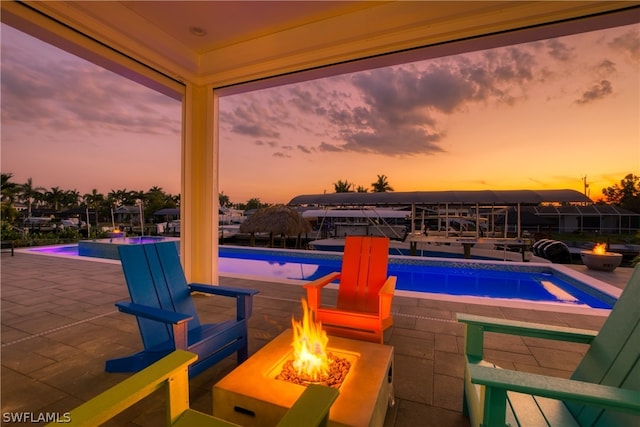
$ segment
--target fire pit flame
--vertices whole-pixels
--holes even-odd
[[[312,381],[319,381],[328,375],[330,362],[326,349],[328,338],[320,322],[315,322],[315,313],[309,308],[305,299],[302,299],[302,310],[303,314],[302,321],[298,322],[292,317],[294,358],[293,366],[297,374]]]
[[[594,248],[592,250],[593,253],[599,255],[604,255],[606,252],[606,244],[604,243],[599,243],[601,244],[596,244]]]
[[[315,322],[315,314],[308,306],[306,300],[302,298],[302,321],[297,321],[292,316],[293,338],[291,344],[293,348],[293,359],[287,360],[284,364],[281,371],[275,378],[301,385],[316,383],[338,388],[344,380],[351,366],[350,362],[345,358],[339,357],[327,351],[328,338],[326,332],[322,328],[321,322]]]

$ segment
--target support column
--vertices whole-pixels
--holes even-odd
[[[181,207],[181,258],[188,281],[206,284],[218,284],[218,129],[217,116],[218,100],[211,87],[187,84],[186,93],[183,105],[183,123]]]

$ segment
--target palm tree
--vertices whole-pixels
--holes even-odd
[[[375,192],[381,192],[394,191],[392,187],[389,184],[387,180],[387,176],[383,174],[384,175],[377,175],[377,181],[372,183],[372,191]]]
[[[123,205],[124,203],[125,194],[126,190],[113,190],[113,189],[107,194],[107,199],[114,207],[118,207]]]
[[[7,202],[13,204],[17,195],[19,188],[18,184],[11,182],[11,178],[13,177],[13,173],[1,173],[1,196],[2,202]]]
[[[61,210],[60,209],[60,205],[64,202],[65,198],[65,191],[56,186],[51,188],[50,190],[45,192],[44,197],[45,201],[49,204],[49,206],[57,211]]]
[[[22,200],[28,204],[28,217],[31,217],[32,209],[33,202],[41,199],[42,193],[45,189],[42,187],[34,187],[32,178],[30,176],[25,183],[21,185],[19,193]]]
[[[64,193],[64,205],[68,208],[74,208],[79,206],[80,205],[80,201],[82,197],[77,189],[73,189],[75,190],[66,190]]]
[[[368,191],[368,189],[367,188],[360,185],[356,188],[356,192],[361,193],[367,193]]]
[[[220,192],[222,193],[219,193],[219,206],[222,207],[228,207],[232,206],[232,204],[228,195],[224,194],[224,192]]]
[[[130,206],[136,205],[138,200],[145,200],[145,191],[129,191],[125,189],[119,190],[113,190],[113,188],[107,197],[116,207],[129,205]]]
[[[96,214],[96,227],[98,227],[99,217],[99,210],[101,206],[105,201],[104,195],[98,192],[97,189],[92,189],[92,193],[87,193],[82,196],[84,203],[92,208]]]
[[[339,180],[338,180],[334,185],[335,192],[337,193],[352,192],[351,187],[354,185],[346,180],[345,181]]]
[[[18,184],[10,181],[14,174],[8,173],[1,173],[1,205],[2,210],[1,213],[2,219],[10,223],[12,223],[18,215],[18,211],[15,209],[14,205],[19,189]]]
[[[170,195],[170,199],[172,200],[176,207],[180,207],[180,203],[181,199],[180,198],[180,194],[176,194],[178,195]]]
[[[146,193],[144,191],[140,190],[141,191],[130,191],[127,198],[127,205],[136,205],[141,204],[146,207],[147,201]]]

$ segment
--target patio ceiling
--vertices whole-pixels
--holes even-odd
[[[285,75],[304,70],[316,70],[309,78],[422,59],[424,54],[414,49],[452,41],[461,40],[554,22],[559,22],[638,6],[639,2],[615,1],[551,1],[545,2],[517,1],[204,1],[34,1],[16,2],[2,1],[2,21],[95,62],[94,54],[77,40],[78,33],[179,82],[191,82],[218,88]],[[74,35],[52,38],[43,25],[34,25],[33,13],[62,23],[73,30]],[[392,52],[404,53],[372,63],[355,63],[356,59],[375,58]],[[100,58],[100,65],[113,69]],[[322,67],[342,64],[330,70]],[[513,35],[509,41],[519,41]]]

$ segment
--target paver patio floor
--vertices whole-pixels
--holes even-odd
[[[105,360],[140,351],[141,344],[135,318],[118,312],[113,303],[129,299],[120,264],[60,258],[16,252],[15,257],[3,253],[1,259],[1,407],[4,426],[7,415],[26,412],[36,415],[43,413],[64,413],[125,378],[130,374],[104,373]],[[461,312],[598,330],[606,318],[597,315],[569,314],[395,296],[393,304],[395,325],[385,334],[385,343],[394,346],[395,358],[394,382],[396,405],[388,409],[384,426],[467,426],[469,421],[462,415],[463,327],[455,321],[455,312]],[[551,342],[526,338],[489,335],[485,343],[487,357],[506,368],[567,377],[586,351],[583,345]],[[250,354],[256,351],[291,325],[291,316],[300,317],[303,287],[296,285],[223,277],[220,284],[259,289],[260,293],[254,298],[253,315],[249,322]],[[121,414],[108,425],[121,426],[156,426],[164,424],[164,394],[157,393]],[[191,380],[190,393],[192,407],[211,414],[211,387],[236,366],[235,358],[228,358]],[[220,297],[196,296],[197,311],[203,321],[215,321],[235,313],[235,301]],[[621,288],[632,270],[619,268],[614,273],[600,277]]]

